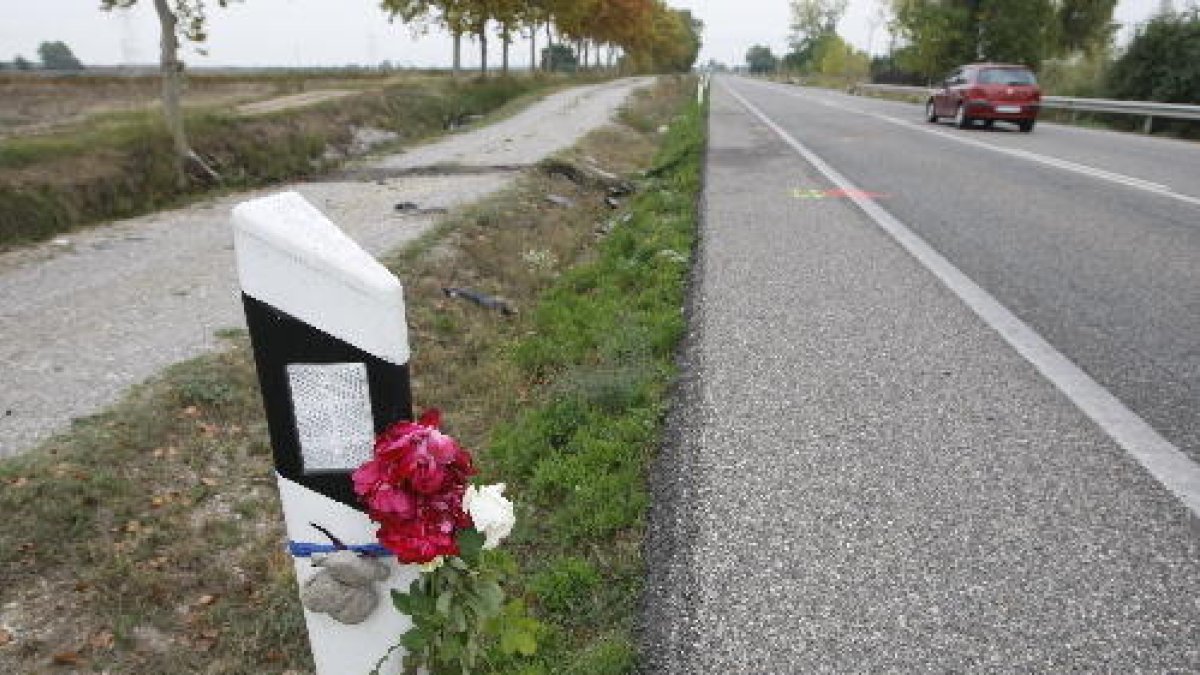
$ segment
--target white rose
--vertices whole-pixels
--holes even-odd
[[[484,534],[486,539],[484,549],[493,549],[505,538],[509,535],[515,522],[513,504],[502,495],[506,485],[504,483],[480,487],[468,486],[463,501],[464,508],[472,519],[476,530]]]

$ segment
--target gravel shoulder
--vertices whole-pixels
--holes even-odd
[[[217,346],[216,331],[243,326],[228,214],[238,202],[280,190],[298,190],[373,255],[382,254],[415,239],[434,225],[438,211],[468,204],[510,184],[513,168],[529,165],[576,142],[583,134],[606,123],[633,90],[648,83],[647,79],[625,79],[556,92],[509,119],[354,167],[366,179],[330,179],[220,197],[186,208],[158,213],[88,230],[47,244],[0,255],[0,363],[5,363],[0,402],[0,457],[18,454],[66,427],[71,419],[95,413],[115,401],[123,391],[167,366]],[[416,213],[395,210],[402,201],[418,205]],[[486,169],[466,172],[453,171],[455,164]]]

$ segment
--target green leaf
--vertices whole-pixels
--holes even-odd
[[[428,642],[428,636],[421,630],[417,628],[413,628],[406,632],[400,639],[400,644],[411,653],[422,651]]]
[[[517,598],[507,603],[499,620],[500,626],[500,647],[503,654],[510,655],[516,653],[531,657],[537,650],[537,636],[542,630],[542,624],[529,616],[523,600]]]
[[[472,528],[463,530],[458,533],[456,540],[460,550],[460,557],[469,564],[477,564],[480,558],[486,538],[483,534]]]
[[[529,630],[524,630],[525,627],[509,626],[504,629],[500,637],[500,644],[501,652],[507,655],[518,653],[525,656],[531,656],[537,652],[536,632]]]
[[[408,595],[408,602],[409,614],[414,617],[432,615],[436,613],[436,599],[427,593],[422,591],[410,592]]]
[[[406,614],[411,614],[411,605],[410,596],[396,589],[392,589],[391,594],[392,602],[395,608],[400,612]]]
[[[439,595],[436,602],[436,611],[443,616],[449,616],[451,607],[454,600],[454,592],[447,590]]]
[[[481,614],[485,617],[490,617],[500,613],[504,598],[504,593],[499,584],[494,581],[489,581],[478,586],[475,590],[482,603]]]

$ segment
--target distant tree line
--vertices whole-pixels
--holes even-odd
[[[1177,12],[1170,1],[1163,2],[1155,16],[1137,28],[1130,43],[1120,51],[1113,46],[1117,27],[1112,15],[1118,0],[885,0],[893,42],[887,55],[871,58],[849,46],[835,31],[846,7],[846,0],[791,0],[792,19],[788,53],[777,57],[767,46],[755,45],[746,53],[746,66],[753,73],[782,72],[806,75],[833,75],[885,83],[924,85],[936,83],[957,65],[986,61],[1025,64],[1038,72],[1046,92],[1061,95],[1200,104],[1200,10],[1194,5]]]
[[[756,45],[747,52],[746,61],[748,69],[753,73],[775,72],[780,71],[790,74],[848,80],[864,79],[868,75],[870,59],[865,52],[855,49],[837,33],[837,25],[847,9],[848,0],[790,0],[791,19],[788,43],[789,51],[781,57],[776,55],[766,46]]]
[[[55,71],[79,71],[84,69],[84,65],[75,56],[67,45],[60,41],[55,42],[42,42],[38,48],[38,52],[41,62],[40,69]],[[36,70],[39,66],[18,54],[11,63],[0,62],[0,69],[12,69],[22,71]]]
[[[895,54],[900,66],[933,79],[964,63],[987,61],[1023,64],[1037,69],[1044,60],[1104,49],[1111,43],[1116,27],[1112,17],[1117,0],[891,0],[893,33],[906,45]]]
[[[673,9],[662,0],[382,0],[382,6],[392,18],[413,26],[418,32],[437,25],[453,37],[452,68],[457,73],[461,68],[461,38],[468,35],[479,43],[481,72],[488,72],[490,36],[498,37],[501,45],[501,70],[508,71],[510,45],[518,35],[530,39],[530,63],[544,70],[572,70],[579,68],[620,67],[627,71],[646,72],[686,71],[694,64],[700,48],[702,23],[685,10]],[[544,33],[545,45],[537,59],[537,43]]]
[[[875,62],[872,69],[877,81],[935,82],[957,64],[975,61],[1018,62],[1039,71],[1045,88],[1053,94],[1200,104],[1200,11],[1194,5],[1186,11],[1175,11],[1170,0],[1162,3],[1157,14],[1137,28],[1130,44],[1118,52],[1112,43],[1118,26],[1112,19],[1117,0],[891,0],[894,17],[892,28],[903,44],[887,58]]]

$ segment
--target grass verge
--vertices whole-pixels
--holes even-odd
[[[545,627],[538,656],[521,663],[490,655],[487,672],[628,673],[635,659],[631,631],[641,580],[641,542],[645,505],[644,466],[656,446],[677,341],[683,331],[683,287],[691,253],[702,129],[689,78],[668,78],[631,101],[620,124],[595,132],[563,157],[523,176],[515,188],[451,217],[429,236],[387,262],[406,283],[417,405],[443,408],[450,431],[475,450],[487,481],[506,480],[519,507],[519,527],[504,548],[524,572],[509,581],[509,593],[523,597]],[[0,661],[8,672],[286,673],[310,671],[309,658],[290,560],[282,552],[283,532],[253,368],[244,335],[230,331],[226,350],[182,364],[135,390],[111,411],[76,422],[71,430],[25,456],[0,462],[0,642]],[[519,311],[509,317],[444,295],[442,287],[467,287],[502,296]],[[633,177],[639,192],[615,211],[602,202],[614,180],[607,173]]]

